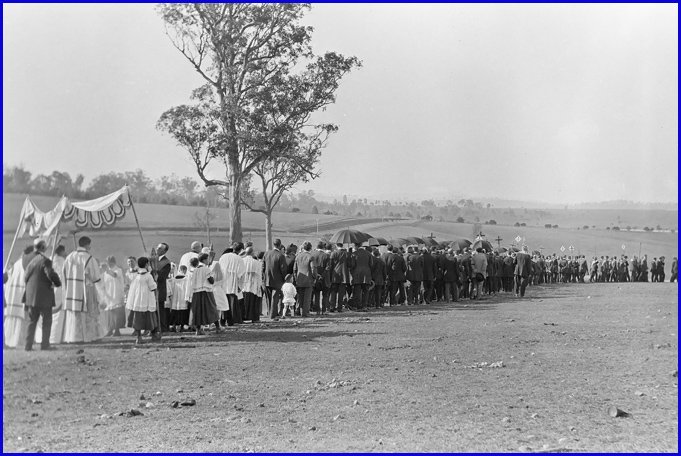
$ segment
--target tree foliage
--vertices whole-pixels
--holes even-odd
[[[206,186],[224,186],[230,205],[230,235],[233,240],[242,240],[241,217],[242,192],[248,189],[249,176],[256,171],[263,171],[263,163],[268,161],[267,170],[277,166],[271,161],[283,150],[294,156],[306,128],[316,129],[308,123],[312,114],[335,102],[335,92],[343,75],[360,64],[359,59],[330,52],[320,56],[314,55],[311,44],[312,28],[300,24],[301,19],[310,8],[309,4],[258,4],[231,3],[227,4],[162,4],[157,8],[166,26],[166,32],[172,43],[206,82],[193,92],[192,98],[197,104],[171,108],[160,117],[158,128],[168,133],[190,153],[199,176]],[[208,177],[211,164],[220,164],[222,176]]]

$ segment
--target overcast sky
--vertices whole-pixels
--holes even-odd
[[[335,104],[322,117],[340,126],[322,155],[320,179],[300,189],[313,189],[316,193],[381,198],[475,196],[567,203],[621,199],[640,201],[678,201],[678,5],[605,5],[315,4],[304,22],[315,27],[313,42],[316,52],[331,50],[361,58],[364,67],[344,79]],[[173,173],[195,177],[188,155],[154,127],[158,117],[169,107],[188,102],[189,93],[203,82],[164,35],[162,22],[151,4],[3,5],[3,163],[7,166],[22,164],[35,174],[61,170],[86,175],[86,183],[97,174],[142,168],[153,178]]]

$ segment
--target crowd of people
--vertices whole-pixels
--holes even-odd
[[[91,240],[84,235],[78,241],[78,248],[67,255],[63,245],[56,248],[52,259],[47,258],[45,240],[38,239],[24,250],[22,256],[4,276],[4,345],[15,348],[23,340],[28,351],[38,339],[42,349],[50,349],[53,344],[90,342],[109,336],[119,336],[122,328],[132,328],[137,344],[142,344],[144,335],[159,341],[163,333],[190,331],[202,336],[208,330],[219,332],[226,326],[259,321],[262,314],[273,320],[348,311],[366,311],[386,306],[413,305],[481,299],[484,294],[511,293],[517,297],[524,297],[528,286],[546,283],[648,281],[661,282],[665,280],[665,257],[654,258],[648,270],[647,257],[594,257],[589,263],[585,256],[531,255],[525,245],[520,251],[501,252],[469,247],[459,251],[436,247],[387,245],[377,248],[357,243],[351,246],[319,241],[314,249],[312,243],[284,246],[278,238],[267,252],[256,252],[251,243],[237,242],[220,254],[196,241],[175,263],[168,256],[169,244],[159,243],[154,257],[128,257],[123,270],[112,255],[99,262],[90,254]],[[678,263],[674,257],[671,267],[671,282],[677,281]]]

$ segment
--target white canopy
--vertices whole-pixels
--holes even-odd
[[[102,197],[86,201],[74,202],[63,196],[52,210],[45,212],[40,210],[28,195],[22,207],[19,225],[15,234],[5,266],[6,271],[16,239],[27,234],[33,237],[41,237],[48,239],[55,237],[61,223],[70,222],[74,224],[76,228],[85,228],[97,230],[115,224],[117,220],[125,216],[128,208],[133,206],[129,188],[127,185],[118,190]]]

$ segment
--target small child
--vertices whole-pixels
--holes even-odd
[[[157,289],[156,284],[148,269],[149,260],[145,257],[141,257],[137,260],[138,272],[133,278],[128,293],[126,304],[126,308],[131,311],[132,317],[132,326],[136,332],[137,338],[135,344],[142,344],[142,330],[151,330],[152,341],[160,339],[158,334],[159,322],[157,311],[156,297],[155,290]]]
[[[172,293],[170,299],[170,325],[174,328],[176,332],[183,332],[184,326],[189,324],[189,304],[186,298],[187,289],[189,282],[186,276],[187,268],[185,265],[180,265],[179,272],[174,278],[172,282]]]
[[[201,326],[215,323],[216,329],[216,333],[220,333],[219,320],[219,314],[216,305],[213,293],[213,288],[214,280],[211,269],[208,267],[209,261],[209,255],[205,253],[201,253],[198,258],[198,263],[193,258],[190,264],[195,268],[191,276],[189,287],[192,295],[191,307],[193,318],[193,324],[196,328],[196,335],[201,335],[206,334],[202,331]]]
[[[294,308],[296,301],[297,290],[293,283],[293,274],[288,274],[285,278],[285,282],[282,286],[283,300],[283,306],[281,318],[285,319],[287,309],[291,309],[291,316],[295,315],[294,314]]]

